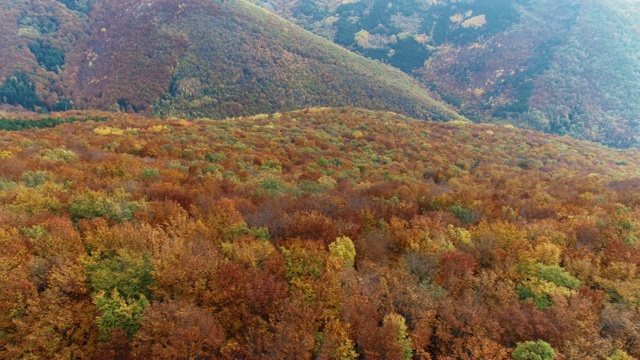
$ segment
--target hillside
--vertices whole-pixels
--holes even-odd
[[[0,5],[0,47],[7,50],[0,52],[0,102],[36,111],[86,109],[138,112],[163,116],[212,117],[219,118],[317,106],[354,106],[398,112],[422,119],[444,120],[461,117],[432,99],[426,89],[398,70],[353,54],[276,16],[242,0],[217,1],[211,0],[160,1],[124,0],[89,1],[36,0],[4,2]]]
[[[146,359],[151,358],[250,359],[384,359],[525,359],[528,350],[556,359],[626,359],[640,357],[640,273],[640,194],[640,151],[615,150],[596,144],[506,126],[423,122],[392,113],[346,108],[316,108],[307,110],[237,118],[164,121],[121,113],[71,112],[29,121],[36,127],[53,126],[73,117],[76,121],[45,129],[0,132],[0,358]],[[21,119],[0,120],[3,130],[17,124]]]
[[[596,141],[618,147],[637,146],[640,122],[637,117],[640,110],[640,22],[640,6],[637,1],[625,0],[590,1],[584,0],[474,0],[452,1],[392,0],[352,1],[312,0],[255,0],[260,4],[312,31],[366,56],[383,61],[413,75],[468,117],[479,122],[509,123],[522,127]]]

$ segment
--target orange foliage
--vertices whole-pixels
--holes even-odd
[[[638,207],[625,179],[640,178],[639,167],[616,165],[623,159],[630,164],[640,164],[638,151],[614,152],[592,144],[487,126],[419,123],[398,115],[353,109],[313,109],[260,119],[196,120],[191,125],[114,113],[102,126],[130,130],[131,142],[149,145],[153,158],[132,146],[120,148],[94,130],[98,123],[66,124],[49,131],[33,130],[0,134],[0,152],[10,158],[1,162],[0,201],[0,335],[0,358],[14,358],[24,353],[34,357],[131,358],[162,357],[239,358],[333,358],[337,357],[402,358],[410,353],[414,358],[507,358],[520,341],[545,340],[564,358],[603,357],[618,349],[638,357],[638,268],[640,264]],[[106,314],[92,299],[113,279],[118,284],[122,311],[144,296],[150,305],[128,324],[114,324],[106,341],[95,320]],[[328,245],[346,235],[355,246],[355,260],[347,266]],[[520,146],[532,141],[538,145],[525,153],[534,160],[547,162],[544,169],[519,167]],[[446,180],[434,181],[430,171],[446,174]],[[563,150],[563,161],[548,156]],[[561,287],[567,278],[576,286]],[[541,296],[548,306],[537,308]]]

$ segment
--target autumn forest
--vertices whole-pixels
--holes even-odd
[[[640,7],[635,0],[253,0],[0,0],[0,359],[119,360],[153,359],[522,360],[640,360],[640,85]]]
[[[116,113],[68,113],[77,120],[48,128],[1,132],[0,139],[0,357],[10,359],[286,359],[532,359],[532,352],[548,359],[631,359],[640,356],[639,198],[640,152],[612,150],[600,145],[501,126],[422,122],[392,113],[346,108],[321,108],[221,120],[160,120]]]

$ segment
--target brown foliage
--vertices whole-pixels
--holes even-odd
[[[213,359],[219,358],[221,346],[225,343],[225,333],[218,320],[212,313],[187,302],[173,301],[161,302],[150,305],[145,311],[145,316],[140,328],[133,341],[133,359],[139,359],[157,358],[168,359],[186,358]]]
[[[616,189],[618,179],[637,176],[639,167],[622,170],[615,163],[621,160],[640,164],[638,152],[612,152],[596,146],[493,127],[470,125],[416,123],[398,115],[350,109],[310,109],[271,117],[195,122],[164,121],[113,113],[107,127],[126,130],[129,142],[151,143],[157,157],[149,158],[135,152],[118,153],[118,135],[100,135],[93,123],[67,124],[50,131],[22,131],[0,136],[0,166],[7,171],[0,180],[0,335],[0,356],[108,358],[180,357],[221,358],[336,358],[336,352],[370,358],[401,358],[409,353],[416,358],[506,358],[519,341],[544,340],[553,346],[559,358],[604,358],[617,348],[637,357],[638,239],[637,207]],[[101,316],[92,299],[97,277],[104,282],[116,276],[124,288],[142,290],[150,303],[140,320],[141,330],[129,336],[116,326],[107,342],[100,343],[96,318]],[[545,171],[518,167],[519,144],[536,143],[529,156],[548,162]],[[355,246],[355,264],[347,263],[328,248],[339,236],[348,236]],[[447,184],[435,184],[422,176],[429,167],[450,174]],[[116,260],[123,254],[139,254],[140,267]],[[62,155],[77,154],[67,161],[51,161],[52,148]],[[483,215],[480,221],[462,223],[468,211]],[[564,284],[571,276],[581,282],[577,288]],[[531,206],[548,209],[546,216],[537,216]],[[563,148],[565,161],[550,161]],[[296,166],[281,166],[294,155]],[[543,310],[536,308],[536,299],[549,305]],[[398,337],[404,321],[406,335]],[[474,158],[482,164],[471,169]],[[303,176],[308,170],[320,176]]]

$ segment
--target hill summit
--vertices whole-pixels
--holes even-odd
[[[6,3],[0,6],[2,13],[0,45],[7,50],[0,54],[0,102],[33,110],[99,109],[143,112],[166,116],[210,116],[219,118],[317,106],[356,106],[404,113],[417,118],[443,120],[460,117],[456,113],[431,98],[428,91],[417,82],[396,69],[354,54],[258,7],[241,0],[212,1],[208,0],[163,0],[148,2],[139,0],[73,1],[37,0]]]

